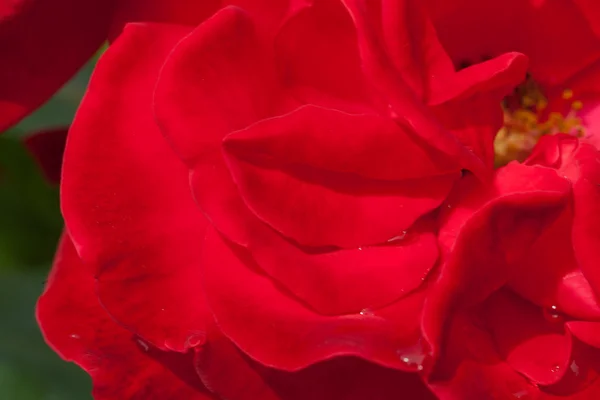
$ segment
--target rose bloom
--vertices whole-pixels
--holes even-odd
[[[418,374],[429,373],[421,330],[422,307],[435,275],[439,255],[436,234],[439,209],[464,173],[485,183],[492,177],[494,135],[502,126],[501,100],[526,76],[526,57],[510,52],[456,71],[419,3],[408,1],[273,1],[266,6],[219,7],[195,28],[174,18],[166,24],[142,23],[127,25],[99,62],[67,138],[61,182],[62,206],[66,227],[45,292],[38,303],[37,316],[47,342],[64,358],[75,362],[92,375],[96,399],[435,399]],[[194,9],[183,9],[180,13],[193,20]]]

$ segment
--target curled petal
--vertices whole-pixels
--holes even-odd
[[[105,311],[95,296],[94,279],[92,273],[80,260],[68,235],[64,234],[59,245],[54,265],[45,290],[38,302],[36,314],[46,341],[66,360],[74,362],[90,374],[94,385],[93,393],[96,400],[166,398],[177,400],[208,400],[213,398],[204,387],[195,372],[191,354],[186,355],[159,351],[116,323]]]
[[[156,126],[152,113],[152,94],[159,70],[167,54],[188,31],[166,25],[130,25],[99,61],[85,98],[71,127],[64,159],[61,204],[67,227],[82,259],[92,270],[98,281],[98,294],[103,305],[116,320],[161,350],[185,351],[203,334],[206,309],[200,297],[199,260],[206,222],[190,195],[187,169],[173,153]]]

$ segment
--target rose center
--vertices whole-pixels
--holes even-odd
[[[568,89],[564,90],[560,98],[548,100],[534,80],[530,76],[509,96],[505,98],[502,104],[504,112],[504,125],[499,131],[494,142],[496,167],[504,165],[513,160],[522,161],[526,159],[541,136],[559,133],[564,133],[579,137],[584,136],[584,128],[578,114],[583,105],[581,101],[577,100],[572,90]]]

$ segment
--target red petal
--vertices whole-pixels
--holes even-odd
[[[376,117],[355,116],[308,106],[283,117],[261,122],[244,131],[235,133],[225,138],[225,149],[231,172],[241,194],[249,208],[260,218],[285,235],[305,245],[316,246],[333,245],[346,248],[353,248],[368,244],[384,242],[412,225],[416,219],[437,207],[445,198],[458,176],[457,168],[444,161],[435,161],[436,154],[420,147],[393,123]]]
[[[205,400],[212,399],[195,373],[190,354],[166,353],[154,349],[114,322],[105,311],[95,296],[94,281],[91,271],[82,264],[68,236],[64,235],[59,246],[54,266],[49,278],[47,286],[37,305],[37,318],[46,340],[65,360],[75,362],[91,375],[94,384],[93,397],[98,400],[131,399],[158,399]]]
[[[377,308],[391,303],[407,295],[420,286],[437,260],[438,253],[434,235],[426,223],[425,226],[416,226],[406,233],[401,233],[391,240],[390,244],[385,246],[371,246],[345,250],[326,248],[301,248],[286,240],[269,229],[256,230],[248,247],[253,257],[262,270],[294,295],[321,314],[330,315],[350,313],[356,313],[365,308]]]
[[[224,141],[226,152],[249,161],[263,161],[275,166],[305,165],[322,170],[344,173],[349,173],[366,178],[382,180],[405,180],[446,174],[459,171],[460,167],[451,160],[444,159],[434,150],[420,144],[404,129],[395,124],[391,120],[372,115],[353,115],[334,110],[307,105],[284,116],[261,121],[244,130],[235,132],[227,136]]]
[[[26,147],[33,156],[40,167],[46,178],[50,183],[59,184],[60,180],[63,155],[67,136],[68,128],[63,128],[47,131],[37,132],[24,140]]]
[[[556,213],[567,199],[570,189],[569,182],[558,176],[553,169],[538,167],[529,167],[514,163],[497,170],[493,186],[488,187],[480,185],[473,176],[462,180],[449,200],[446,213],[442,217],[439,240],[443,257],[437,281],[432,288],[424,308],[423,327],[424,333],[435,354],[438,350],[448,312],[456,307],[467,307],[482,301],[509,281],[515,273],[514,262],[522,258],[543,229],[556,217]]]
[[[95,0],[82,2],[78,0],[13,0],[0,6],[0,92],[0,132],[5,130],[35,109],[47,100],[84,65],[105,40],[114,2],[110,0]]]
[[[164,66],[155,92],[156,114],[160,125],[178,153],[193,171],[191,178],[196,202],[216,227],[237,243],[247,243],[249,234],[239,228],[254,223],[255,218],[242,202],[221,155],[221,140],[227,133],[243,128],[273,113],[281,104],[276,85],[276,72],[265,51],[249,17],[241,10],[234,8],[226,8],[207,21],[175,47]]]
[[[600,3],[594,0],[572,0],[579,8],[582,14],[587,20],[591,28],[596,34],[600,38]]]
[[[186,32],[164,25],[130,25],[99,61],[85,98],[71,128],[64,159],[62,190],[62,207],[68,229],[85,263],[90,265],[98,281],[98,292],[102,303],[115,319],[161,349],[185,350],[204,332],[205,307],[202,300],[199,274],[200,250],[206,222],[194,203],[189,189],[187,169],[171,150],[156,126],[152,113],[152,94],[159,70],[166,56]]]
[[[439,359],[436,368],[435,374],[429,377],[429,384],[430,388],[440,400],[493,399],[513,399],[530,400],[537,399],[540,392],[538,388],[500,359],[489,333],[476,327],[469,316],[459,313],[448,323],[443,357]]]
[[[316,313],[283,291],[267,277],[260,273],[244,251],[230,246],[213,230],[209,230],[205,244],[207,250],[204,254],[204,275],[207,300],[223,333],[247,354],[262,364],[284,370],[297,370],[320,361],[343,355],[354,355],[382,365],[407,370],[415,370],[417,365],[401,361],[400,354],[417,341],[420,309],[422,295],[418,293],[407,297],[384,309],[352,315],[324,316]]]
[[[447,74],[432,82],[430,103],[437,117],[446,128],[450,130],[461,143],[481,158],[488,167],[492,168],[494,161],[494,152],[493,141],[498,131],[503,124],[503,114],[499,105],[503,97],[510,93],[514,87],[524,79],[527,66],[526,57],[516,53],[508,53],[485,62],[477,64],[449,75]]]
[[[600,271],[597,266],[600,259],[600,223],[600,156],[597,150],[588,145],[582,145],[577,153],[574,164],[578,171],[580,178],[573,183],[574,210],[574,216],[572,232],[572,240],[576,258],[584,275],[589,281],[596,295],[600,295]]]
[[[317,104],[342,110],[359,112],[368,110],[369,91],[361,69],[354,27],[347,12],[340,3],[328,1],[314,4],[298,13],[283,26],[276,39],[276,54],[280,72],[283,78],[283,84],[290,88],[295,96],[303,103]]]
[[[596,348],[600,348],[600,322],[573,321],[567,322],[567,326],[571,332],[580,340],[585,343]]]
[[[555,216],[555,208],[565,201],[570,189],[569,183],[557,175],[554,170],[540,167],[528,167],[513,163],[497,171],[493,186],[477,188],[478,184],[474,179],[466,179],[462,181],[448,201],[449,209],[440,229],[439,240],[448,257],[441,271],[441,281],[448,280],[467,290],[466,297],[474,299],[484,299],[496,288],[502,286],[511,275],[509,270],[506,266],[523,256],[542,230]],[[487,264],[486,268],[479,267]]]
[[[441,41],[448,53],[457,64],[466,61],[472,63],[476,63],[487,57],[493,57],[503,53],[515,51],[523,53],[530,58],[530,71],[538,82],[549,83],[560,83],[579,70],[588,65],[600,56],[599,38],[595,36],[584,17],[573,3],[567,0],[553,1],[515,0],[502,1],[490,0],[458,0],[449,2],[445,0],[428,0],[428,7]]]
[[[515,269],[519,272],[510,280],[510,287],[526,299],[548,310],[555,309],[574,318],[600,318],[600,307],[591,287],[581,272],[575,259],[571,239],[572,211],[567,208],[559,217],[559,218],[546,228],[531,247],[522,260],[518,261]]]
[[[461,166],[473,172],[481,178],[487,178],[489,174],[481,160],[466,148],[455,138],[432,118],[431,114],[419,100],[418,93],[415,93],[414,80],[409,79],[396,69],[383,46],[380,32],[378,32],[379,20],[378,9],[363,0],[345,0],[344,2],[354,21],[358,35],[358,43],[364,70],[366,75],[384,104],[390,107],[385,111],[401,125],[409,127],[426,142],[437,149],[460,162]],[[409,29],[409,24],[400,28]]]
[[[542,309],[530,303],[507,291],[499,291],[485,302],[483,313],[499,352],[510,366],[537,384],[544,385],[550,385],[559,381],[563,376],[570,363],[571,349],[571,336],[565,333],[562,324],[546,320]]]

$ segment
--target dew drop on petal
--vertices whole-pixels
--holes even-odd
[[[69,337],[73,339],[79,339],[81,338],[80,335],[76,334],[70,334]]]
[[[140,346],[143,351],[148,352],[150,348],[148,344],[144,341],[138,338],[137,337],[136,341],[139,346]]]
[[[387,240],[389,241],[386,242],[391,243],[395,242],[400,241],[406,238],[407,232],[408,231],[402,231],[400,235],[395,236]]]
[[[573,372],[575,376],[579,376],[580,372],[580,369],[578,365],[577,365],[575,360],[573,360],[570,366],[571,371]]]
[[[563,320],[563,318],[556,305],[552,305],[549,309],[544,309],[543,312],[544,317],[547,321],[556,323],[564,321]]]
[[[194,334],[190,336],[189,336],[186,341],[187,347],[191,348],[196,347],[206,342],[206,336],[203,334]]]
[[[361,310],[359,314],[363,316],[374,316],[374,312],[370,309],[368,308],[364,308],[366,309]]]
[[[513,397],[517,399],[526,399],[529,394],[530,393],[526,390],[521,390],[513,393]]]
[[[423,347],[420,340],[416,345],[409,347],[403,348],[398,350],[397,353],[403,363],[409,368],[413,369],[417,371],[422,371],[424,368],[424,364],[427,357],[426,352]]]

